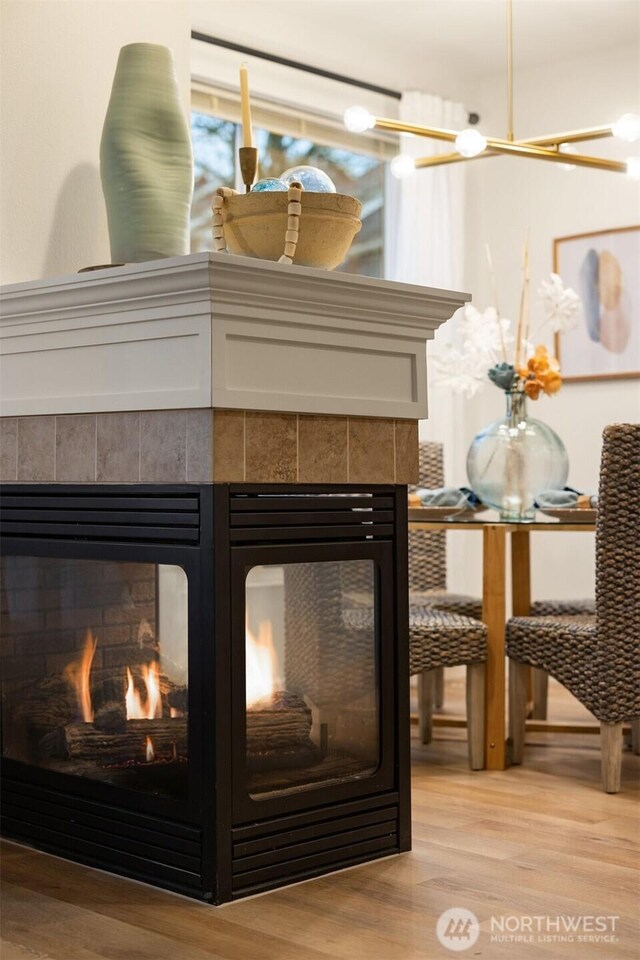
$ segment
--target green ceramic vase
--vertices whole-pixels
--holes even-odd
[[[135,43],[123,47],[120,52],[103,130],[100,151],[101,178],[106,203],[112,263],[129,263],[187,254],[190,248],[190,210],[193,187],[193,161],[189,129],[182,107],[171,49],[155,44]]]

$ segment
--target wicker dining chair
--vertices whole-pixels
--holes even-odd
[[[362,561],[286,564],[285,569],[285,674],[287,690],[309,697],[325,717],[340,711],[345,704],[365,696],[375,689],[375,664],[372,642],[375,636],[374,583],[371,561]],[[466,665],[469,763],[472,770],[484,767],[484,731],[485,665],[487,657],[487,627],[478,620],[433,609],[409,613],[410,675],[418,674],[420,736],[423,743],[430,743],[436,670],[445,666]]]
[[[638,504],[640,473],[640,424],[618,424],[604,430],[596,534],[596,614],[573,617],[512,618],[507,625],[507,650],[509,662],[510,731],[513,763],[522,763],[525,729],[527,668],[532,666],[542,669],[562,683],[600,721],[603,787],[609,794],[620,790],[623,721],[630,720],[636,734],[640,715],[640,511]]]
[[[432,737],[432,717],[436,696],[436,684],[437,670],[460,665],[466,666],[466,698],[469,766],[473,771],[484,768],[485,688],[485,672],[487,656],[487,628],[481,621],[460,614],[448,613],[435,609],[416,612],[410,610],[409,626],[410,648],[410,675],[418,675],[418,695],[419,729],[421,743],[428,744]]]
[[[424,608],[433,609],[482,620],[482,599],[473,596],[449,593],[446,586],[446,532],[409,530],[409,567],[410,605],[414,615],[424,612]],[[426,441],[419,444],[419,486],[432,489],[441,487],[444,483],[443,456],[443,444]],[[530,616],[575,615],[595,612],[595,601],[591,599],[571,600],[538,600],[531,604]],[[533,717],[546,720],[547,710],[547,679],[545,675],[536,676]],[[444,700],[444,673],[442,669],[436,672],[434,697],[435,707],[442,707]]]

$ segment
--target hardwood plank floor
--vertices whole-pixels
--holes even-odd
[[[459,956],[516,960],[624,960],[637,957],[640,875],[639,758],[624,750],[622,793],[609,797],[600,788],[598,737],[531,734],[525,749],[525,765],[505,771],[472,773],[467,769],[464,731],[439,728],[428,748],[413,742],[413,848],[412,852],[216,909],[9,843],[3,843],[1,960],[330,960],[425,960],[456,956],[439,943],[434,929],[439,914],[453,906],[467,907],[477,915],[481,933],[474,946]],[[615,915],[617,942],[536,942],[492,942],[491,918],[533,916]],[[561,687],[550,685],[550,716],[561,720],[585,719],[583,710]],[[453,670],[447,682],[446,709],[456,710],[464,695],[463,677]]]

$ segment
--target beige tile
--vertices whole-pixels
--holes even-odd
[[[349,483],[395,483],[394,443],[394,421],[383,419],[349,418]]]
[[[184,482],[186,478],[186,411],[153,411],[140,413],[140,434],[141,438],[140,457],[140,481],[145,482]]]
[[[55,477],[56,481],[75,482],[93,482],[96,477],[96,415],[56,416],[56,446]]]
[[[347,461],[347,418],[336,416],[300,415],[298,419],[298,481],[305,483],[337,483],[346,482],[348,477]]]
[[[395,482],[399,484],[417,484],[419,479],[418,444],[418,422],[413,420],[395,420]]]
[[[17,480],[17,418],[2,418],[0,421],[0,480],[4,482],[12,482]]]
[[[218,482],[242,482],[245,478],[245,411],[229,410],[215,410],[213,422],[213,446],[214,480]]]
[[[245,424],[246,433],[245,446],[246,482],[295,482],[297,478],[297,414],[247,412]]]
[[[17,432],[17,446],[18,456],[17,479],[22,482],[53,482],[55,474],[55,416],[46,416],[44,417],[26,417],[18,419]]]
[[[136,412],[130,413],[107,413],[98,415],[97,424],[97,481],[102,482],[137,482],[140,477],[140,414]]]
[[[187,411],[187,437],[186,446],[187,456],[186,477],[188,482],[203,483],[211,482],[213,478],[213,411],[209,409]]]

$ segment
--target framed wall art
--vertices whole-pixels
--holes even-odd
[[[564,382],[640,377],[640,225],[558,238],[553,241],[553,270],[560,274],[566,286],[572,287],[580,296],[583,308],[578,326],[566,333],[556,336],[556,354],[559,358]]]

